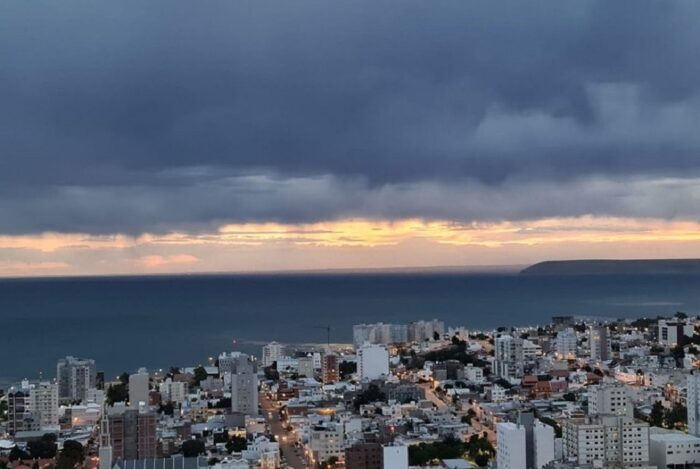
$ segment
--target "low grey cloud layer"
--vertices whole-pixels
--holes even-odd
[[[700,169],[700,66],[696,49],[700,39],[700,3],[688,1],[490,2],[221,2],[37,2],[7,1],[0,8],[0,233],[28,233],[44,231],[103,233],[210,229],[218,224],[241,221],[312,221],[348,217],[395,218],[414,216],[470,221],[592,214],[641,217],[697,218]]]

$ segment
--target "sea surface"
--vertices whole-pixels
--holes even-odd
[[[665,315],[680,311],[696,314],[700,311],[700,275],[638,275],[541,277],[498,274],[369,274],[208,275],[0,280],[0,385],[22,378],[54,377],[57,358],[67,355],[96,358],[98,370],[104,370],[109,378],[123,371],[133,371],[140,367],[159,368],[204,364],[223,351],[239,350],[259,355],[262,343],[274,340],[285,343],[326,342],[325,326],[331,325],[331,342],[351,342],[353,324],[365,322],[406,322],[414,320],[440,318],[449,325],[462,325],[472,329],[489,329],[500,326],[545,324],[554,315],[577,315],[609,317],[632,317]]]

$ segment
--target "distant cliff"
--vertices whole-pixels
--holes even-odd
[[[548,261],[537,263],[522,270],[520,275],[598,275],[621,274],[700,274],[700,259],[647,259],[643,260],[582,260]]]

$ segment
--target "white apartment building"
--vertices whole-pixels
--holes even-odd
[[[700,437],[700,373],[693,372],[687,376],[687,409],[688,431],[691,435]]]
[[[344,460],[344,449],[345,445],[343,425],[338,423],[327,423],[323,425],[316,425],[311,428],[309,436],[309,447],[311,454],[311,463],[322,463],[335,456],[340,461]]]
[[[314,377],[314,366],[313,357],[308,356],[304,357],[298,358],[298,372],[299,376],[304,376],[310,378]]]
[[[535,469],[540,469],[555,459],[555,435],[554,428],[551,426],[535,420],[533,427],[533,459]]]
[[[649,459],[649,425],[645,422],[639,421],[632,418],[611,416],[580,419],[573,419],[565,421],[563,428],[563,444],[564,454],[566,458],[578,464],[602,464],[606,467],[618,465],[629,467],[648,465]]]
[[[29,391],[29,400],[28,409],[37,420],[41,429],[47,429],[53,427],[58,427],[59,423],[59,417],[58,412],[59,408],[58,387],[58,383],[45,382],[41,382],[30,386]]]
[[[179,404],[187,400],[187,384],[183,382],[173,382],[171,378],[168,378],[160,384],[159,389],[161,396],[161,400],[164,402],[171,402]]]
[[[692,467],[700,464],[700,438],[680,431],[663,429],[656,427],[651,427],[649,435],[650,444],[649,442],[650,464],[658,468],[677,467]]]
[[[408,469],[408,447],[401,445],[388,445],[382,447],[383,455],[383,469]]]
[[[509,422],[497,423],[497,467],[500,469],[526,469],[526,431],[524,426]]]
[[[422,342],[428,340],[433,340],[436,333],[441,337],[445,334],[445,327],[444,322],[436,319],[431,320],[433,321],[415,321],[408,324],[408,342]]]
[[[389,354],[387,349],[383,345],[366,343],[357,350],[357,369],[360,379],[364,381],[368,380],[381,379],[385,378],[389,376]]]
[[[274,341],[262,347],[262,363],[263,367],[267,367],[278,361],[282,357],[284,356],[284,345]]]
[[[537,344],[527,339],[523,339],[522,343],[523,349],[523,359],[526,361],[530,361],[535,359],[542,352],[541,347]]]
[[[588,387],[588,414],[592,416],[595,415],[609,415],[633,417],[633,408],[626,385],[618,382],[605,382],[598,385]]]
[[[523,339],[517,337],[513,337],[509,335],[503,335],[495,339],[495,374],[500,378],[505,378],[505,379],[522,377],[524,372],[524,362]]]
[[[573,328],[568,328],[558,332],[556,339],[556,353],[558,358],[565,359],[575,359],[577,354],[577,335]]]
[[[691,337],[694,333],[694,326],[683,320],[677,319],[672,320],[659,320],[657,324],[658,340],[659,343],[673,347],[677,345],[683,337]]]
[[[244,450],[242,454],[245,459],[251,462],[256,462],[255,467],[261,469],[276,469],[280,467],[280,450],[278,442],[271,442],[266,436],[258,436],[253,441],[249,442],[246,450]]]
[[[140,403],[149,404],[149,374],[145,368],[140,368],[138,372],[129,376],[129,404],[133,407],[138,407]]]
[[[554,428],[536,420],[532,412],[521,412],[518,418],[518,423],[503,422],[497,424],[497,461],[499,469],[540,469],[554,460]]]
[[[403,343],[408,341],[408,326],[404,324],[386,324],[381,322],[372,324],[359,324],[353,326],[353,342],[356,348],[360,346],[366,342],[378,344],[384,344]]]
[[[479,367],[476,367],[471,364],[467,364],[464,369],[464,373],[465,379],[471,382],[476,383],[483,383],[484,379],[483,369]]]

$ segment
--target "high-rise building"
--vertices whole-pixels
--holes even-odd
[[[595,415],[609,415],[633,417],[633,407],[625,385],[616,381],[610,381],[597,385],[588,387],[588,414],[592,416]]]
[[[556,353],[559,358],[564,359],[575,359],[577,354],[577,335],[573,328],[567,328],[558,332],[556,338]]]
[[[155,413],[146,410],[146,406],[141,405],[139,409],[122,406],[109,409],[108,420],[108,431],[112,452],[112,460],[129,460],[155,458],[157,454],[156,424],[157,420]]]
[[[687,409],[688,431],[691,435],[700,436],[700,374],[694,371],[689,375],[687,377]]]
[[[524,427],[511,422],[502,422],[497,424],[497,465],[499,469],[525,469],[526,438]]]
[[[570,419],[565,421],[563,427],[563,444],[564,456],[571,461],[581,465],[598,465],[598,467],[629,467],[644,466],[649,463],[649,424],[629,417],[607,416],[596,416],[583,419]]]
[[[36,431],[40,429],[40,424],[31,411],[29,389],[20,387],[17,388],[13,387],[7,391],[7,399],[8,407],[7,411],[8,429],[9,434],[14,435],[18,432],[23,431]]]
[[[138,372],[129,376],[129,402],[132,407],[137,407],[142,403],[148,406],[149,400],[149,374],[145,368],[140,368]]]
[[[497,424],[497,440],[498,444],[497,455],[498,469],[540,469],[554,460],[554,428],[542,423],[534,418],[533,412],[522,412],[519,416],[518,423],[503,422]]]
[[[59,399],[66,400],[85,400],[89,389],[96,387],[96,374],[95,361],[91,359],[84,359],[68,356],[66,358],[60,359],[57,364],[57,375]]]
[[[338,356],[333,353],[324,354],[322,364],[322,371],[321,375],[323,384],[331,384],[339,381],[339,365]]]
[[[377,344],[384,344],[403,343],[408,340],[408,326],[404,324],[394,324],[376,323],[374,324],[359,324],[353,326],[353,342],[356,348],[367,342]]]
[[[524,372],[524,362],[523,339],[517,337],[513,337],[509,335],[503,335],[495,339],[495,374],[500,378],[508,379],[511,378],[519,378],[523,376]]]
[[[258,387],[257,364],[254,358],[239,352],[233,352],[229,354],[224,354],[224,367],[222,370],[222,357],[219,358],[220,368],[220,374],[223,369],[224,377],[224,382],[229,385],[232,393],[231,399],[232,411],[238,413],[253,416],[258,414]]]
[[[298,358],[298,375],[303,376],[309,378],[313,378],[315,373],[314,372],[314,361],[312,356],[308,356]]]
[[[30,386],[29,393],[29,401],[30,411],[38,421],[41,429],[47,429],[53,427],[58,427],[59,423],[59,419],[58,412],[59,408],[58,389],[58,384],[49,382],[41,382],[34,385]]]
[[[42,382],[34,383],[24,380],[20,384],[9,389],[7,395],[8,411],[7,415],[8,423],[8,432],[13,435],[22,431],[37,431],[42,430],[49,431],[58,429],[59,421],[58,412],[59,408],[58,391],[58,383]]]
[[[389,354],[387,349],[383,345],[366,343],[357,350],[357,368],[359,376],[362,381],[386,378],[389,376]]]
[[[607,325],[594,325],[590,327],[589,339],[590,349],[590,356],[592,360],[605,361],[612,359],[612,355],[609,331]]]
[[[102,410],[102,414],[100,424],[100,441],[98,457],[99,455],[99,469],[112,469],[113,453],[109,428],[110,427],[107,407],[103,405]]]
[[[282,357],[284,356],[284,345],[274,341],[264,346],[263,345],[262,356],[262,363],[263,367],[267,367],[278,361]]]
[[[415,321],[408,324],[408,341],[413,342],[421,342],[427,340],[432,340],[436,334],[441,337],[445,334],[445,327],[444,322],[436,319],[431,320],[433,321]]]

